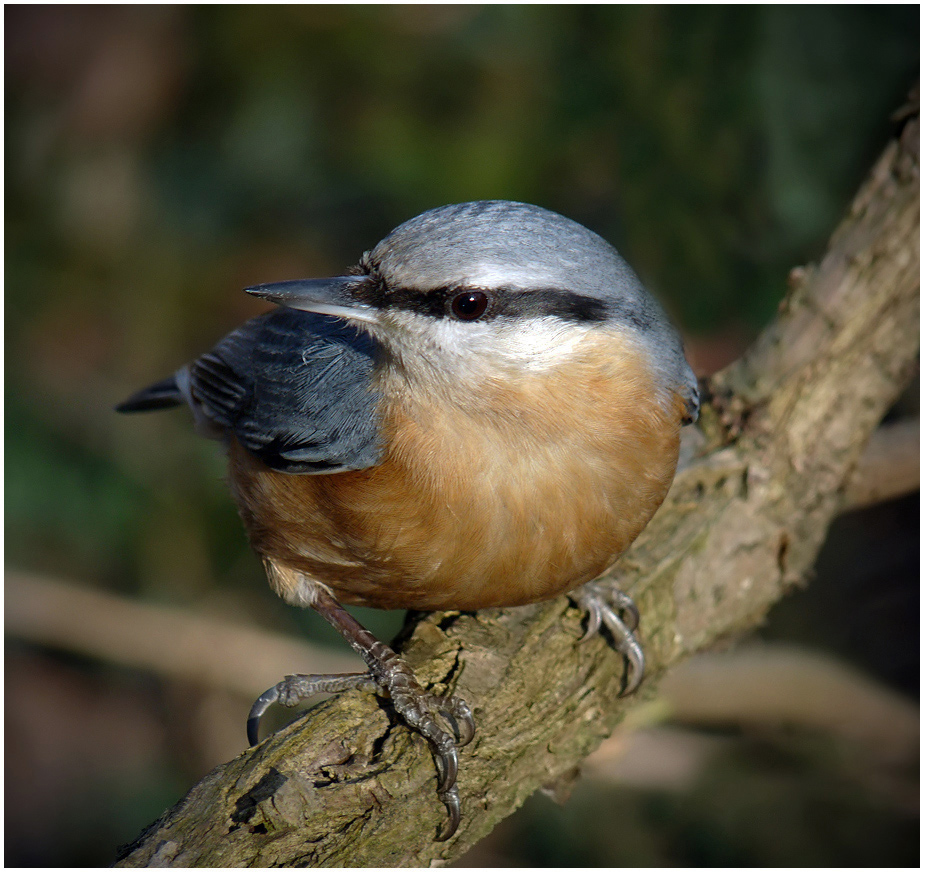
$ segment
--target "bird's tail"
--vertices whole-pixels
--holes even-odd
[[[137,392],[115,407],[117,412],[126,413],[155,410],[169,408],[183,404],[186,401],[175,376],[171,376]]]

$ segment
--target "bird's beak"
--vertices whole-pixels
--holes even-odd
[[[377,323],[377,309],[358,300],[352,292],[363,283],[365,276],[342,276],[329,278],[296,280],[260,285],[244,289],[247,293],[285,307],[334,316],[354,321]]]

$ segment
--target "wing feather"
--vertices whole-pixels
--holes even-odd
[[[188,367],[190,400],[207,419],[234,434],[238,441],[272,468],[291,473],[330,472],[361,469],[375,465],[382,457],[376,395],[371,387],[375,357],[375,340],[341,319],[289,309],[279,309],[245,323]]]

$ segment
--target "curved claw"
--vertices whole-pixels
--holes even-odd
[[[578,604],[586,609],[588,622],[585,633],[579,642],[583,643],[591,639],[599,632],[602,622],[602,611],[600,601],[589,597],[580,599]]]
[[[624,621],[617,615],[616,611],[605,605],[602,610],[603,622],[612,635],[616,648],[624,657],[627,663],[627,673],[625,685],[619,696],[624,697],[632,693],[639,687],[644,673],[645,659],[642,649],[632,631]]]
[[[626,683],[618,696],[623,697],[628,696],[636,691],[640,685],[644,674],[645,658],[641,647],[633,637],[621,650],[627,662],[627,670]]]
[[[586,641],[599,632],[602,626],[606,627],[613,638],[614,645],[627,661],[627,672],[625,684],[620,696],[626,696],[634,692],[641,684],[645,666],[645,655],[634,634],[639,624],[640,614],[632,599],[624,592],[614,586],[601,583],[589,583],[573,597],[576,603],[587,612],[588,627],[580,642]]]
[[[436,837],[436,841],[443,842],[451,838],[457,830],[461,821],[461,806],[458,791],[455,785],[447,791],[439,793],[439,797],[446,807],[449,817]]]
[[[476,729],[475,719],[470,709],[464,701],[457,699],[461,706],[461,711],[457,713],[458,720],[462,725],[464,729],[457,735],[457,739],[460,746],[465,746],[469,744],[474,737]]]
[[[474,719],[468,704],[454,696],[438,696],[426,691],[420,686],[408,664],[390,651],[388,658],[383,658],[376,679],[381,688],[388,693],[396,710],[408,727],[422,736],[430,745],[438,777],[438,796],[449,812],[449,821],[438,836],[438,840],[447,840],[454,834],[461,820],[461,804],[456,783],[459,767],[457,743],[471,741],[475,731]]]
[[[614,593],[615,606],[624,613],[623,622],[628,630],[632,633],[638,628],[640,617],[639,611],[631,597],[622,591],[616,590]]]
[[[435,759],[438,763],[438,792],[441,796],[454,788],[458,773],[458,754],[454,745],[450,744],[438,746],[434,744],[436,748]]]
[[[247,723],[247,735],[251,746],[258,744],[259,721],[272,704],[277,703],[287,707],[293,707],[319,693],[336,693],[367,684],[374,685],[368,673],[328,674],[298,674],[286,676],[282,681],[262,694],[254,703],[250,711]]]
[[[438,698],[438,712],[445,718],[452,728],[458,746],[465,746],[472,740],[475,734],[475,721],[470,708],[466,702],[460,698],[454,697]]]
[[[262,717],[270,706],[278,701],[280,696],[280,687],[282,683],[279,683],[266,691],[258,697],[252,706],[247,719],[247,736],[250,747],[256,746],[259,741],[259,725]]]
[[[475,720],[467,703],[459,698],[453,697],[435,698],[435,711],[444,717],[453,729],[455,740],[432,723],[429,727],[419,726],[418,730],[429,740],[438,772],[438,797],[444,803],[449,817],[436,838],[440,842],[450,839],[456,832],[461,821],[461,804],[457,783],[459,764],[457,746],[465,745],[473,739],[475,732]]]

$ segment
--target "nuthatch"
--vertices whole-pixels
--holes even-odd
[[[540,207],[502,200],[437,207],[395,228],[345,276],[261,285],[246,290],[282,307],[250,320],[177,374],[134,395],[117,408],[124,413],[189,404],[201,433],[224,440],[229,454],[229,482],[252,545],[263,559],[271,587],[290,604],[313,607],[338,629],[369,666],[369,673],[288,677],[258,699],[249,718],[249,739],[256,743],[259,718],[274,701],[290,706],[318,692],[368,686],[390,696],[399,715],[432,744],[439,773],[439,796],[450,814],[440,839],[450,837],[460,822],[456,746],[471,739],[475,726],[466,702],[425,692],[406,663],[352,618],[339,602],[389,609],[467,610],[528,604],[568,592],[589,614],[588,636],[605,624],[628,663],[627,693],[641,681],[644,655],[633,633],[639,616],[628,596],[597,581],[640,533],[664,499],[677,465],[681,425],[697,419],[698,387],[674,328],[627,264],[607,242],[579,224]]]

